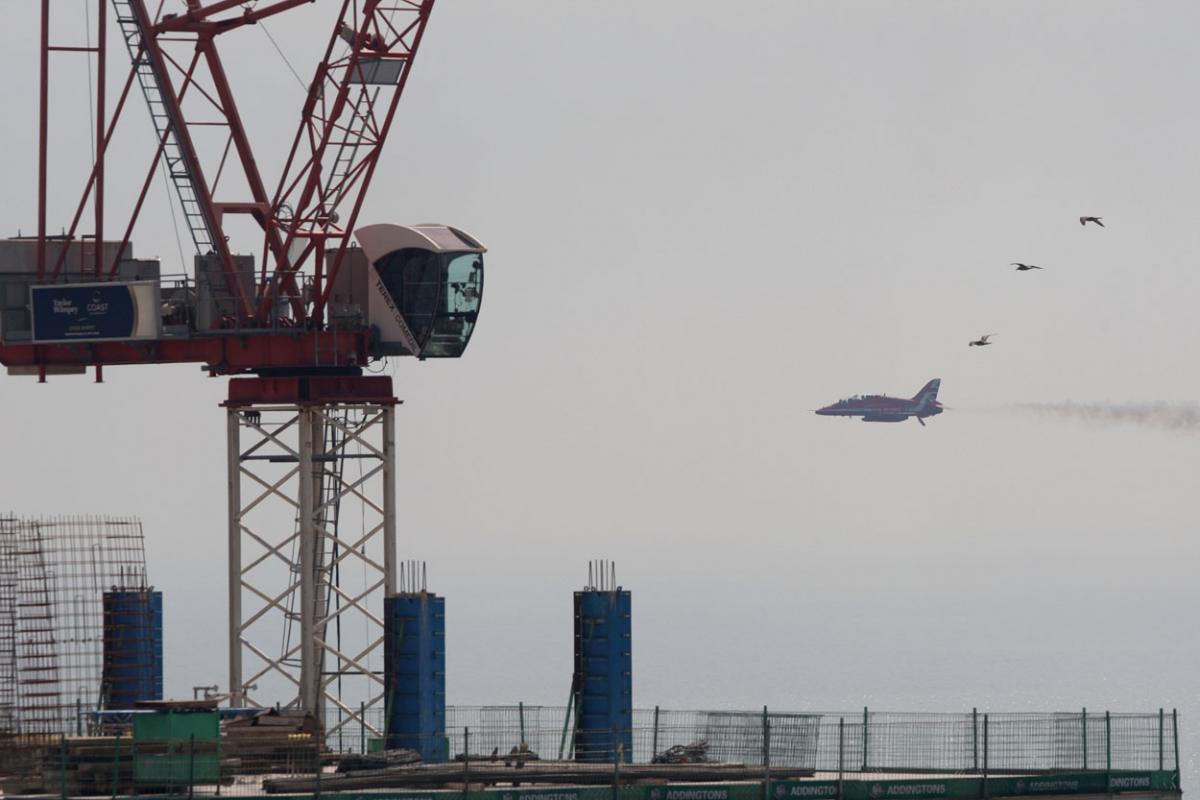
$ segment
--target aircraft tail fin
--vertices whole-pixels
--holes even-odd
[[[912,399],[917,405],[919,410],[923,410],[935,401],[940,387],[941,380],[936,378],[929,381]]]

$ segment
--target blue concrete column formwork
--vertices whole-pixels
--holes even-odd
[[[163,699],[162,592],[148,590],[116,590],[102,593],[103,621],[102,708],[119,710],[133,709],[138,701]]]
[[[385,624],[384,628],[386,747],[417,750],[425,763],[441,763],[448,759],[448,742],[445,732],[445,599],[428,592],[398,594],[385,598]]]
[[[632,758],[631,592],[619,589],[613,590],[585,590],[574,593],[574,635],[575,647],[574,702],[576,718],[574,747],[575,761],[612,763],[620,751],[623,762],[629,763]]]

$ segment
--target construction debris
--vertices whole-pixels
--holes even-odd
[[[675,745],[654,756],[652,763],[657,764],[675,764],[708,763],[708,742],[703,739],[698,739],[686,745]]]
[[[228,720],[222,724],[222,755],[240,775],[277,773],[281,771],[310,773],[315,771],[318,763],[317,722],[312,714],[290,709],[269,709],[255,715]]]
[[[522,768],[525,762],[540,760],[540,757],[538,753],[530,749],[526,742],[522,742],[519,746],[514,746],[504,761],[505,766],[514,766],[519,769]]]
[[[528,744],[523,742],[518,746],[513,746],[507,755],[499,755],[499,748],[494,748],[490,755],[474,754],[456,754],[453,759],[456,762],[461,763],[465,761],[489,763],[502,761],[507,766],[515,765],[518,769],[526,761],[540,760],[539,754],[529,748]]]
[[[422,760],[420,755],[416,750],[397,748],[376,753],[358,754],[351,754],[343,756],[338,763],[336,773],[344,773],[359,772],[367,770],[380,770],[398,766],[418,763]]]

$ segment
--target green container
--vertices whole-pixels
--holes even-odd
[[[185,787],[190,785],[215,784],[219,781],[219,741],[220,729],[218,713],[214,711],[196,712],[169,712],[134,715],[134,780],[139,787]]]

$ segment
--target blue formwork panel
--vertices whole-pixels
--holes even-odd
[[[448,741],[445,734],[445,599],[426,592],[395,595],[385,598],[384,634],[386,742],[388,748],[404,748],[418,751],[426,763],[440,763],[448,760]]]
[[[109,709],[133,709],[138,701],[161,700],[163,695],[162,616],[162,593],[147,590],[105,592],[102,599],[103,621],[102,706]]]
[[[584,591],[575,593],[575,671],[573,683],[575,690],[575,760],[590,762],[612,762],[619,757],[627,763],[632,759],[632,673],[631,646],[631,597],[629,591]]]

